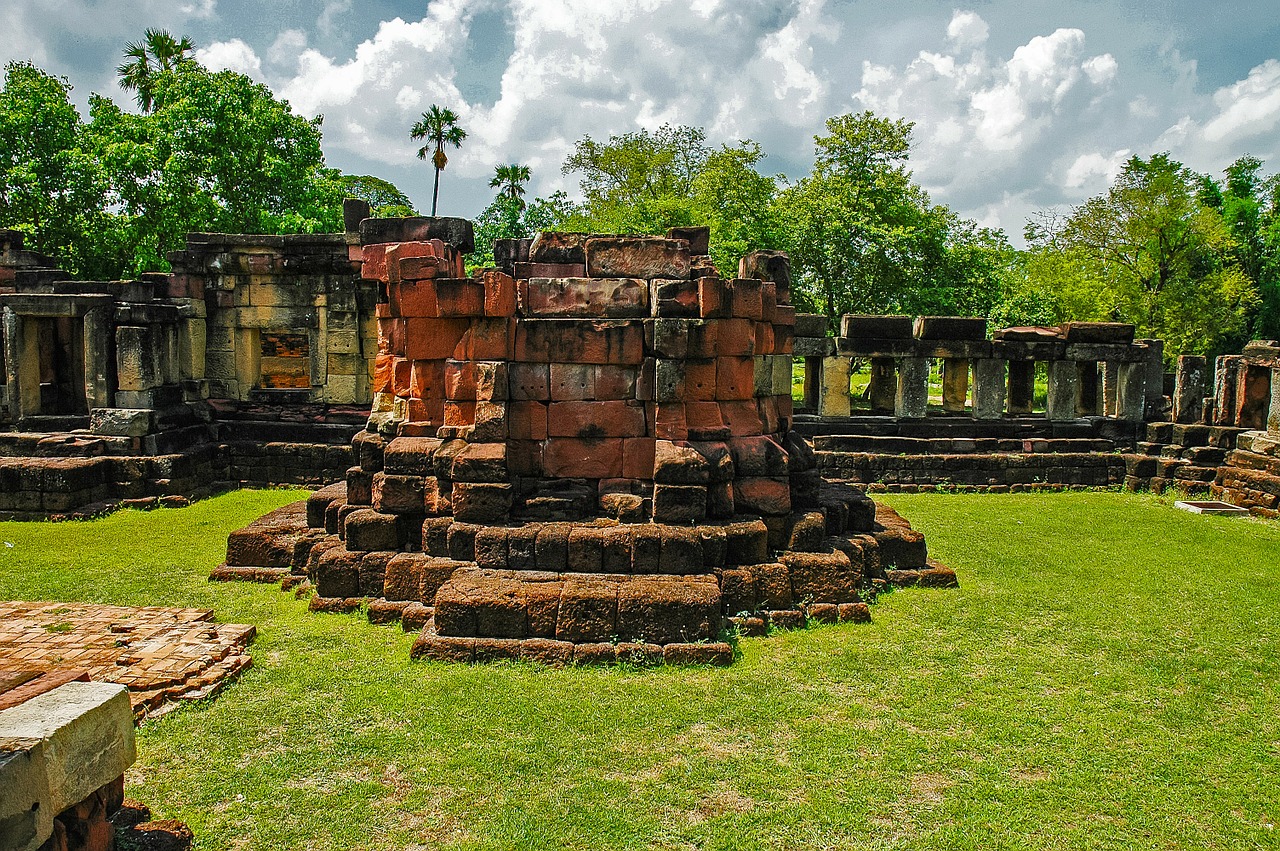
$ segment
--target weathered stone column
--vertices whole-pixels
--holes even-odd
[[[109,348],[110,334],[107,312],[110,308],[101,307],[92,309],[86,312],[83,319],[83,337],[86,401],[89,409],[111,407],[113,402],[109,378],[110,366],[110,353]]]
[[[928,397],[929,362],[927,358],[905,357],[899,363],[897,392],[895,402],[895,415],[899,417],[912,418],[923,418],[927,413]]]
[[[1003,416],[1006,396],[1006,361],[1002,359],[990,358],[974,360],[973,407],[974,416],[979,419],[999,419]]]
[[[1163,416],[1165,409],[1164,380],[1164,363],[1163,358],[1164,344],[1163,340],[1153,339],[1139,341],[1145,345],[1147,352],[1145,381],[1146,407],[1144,417],[1149,418]]]
[[[949,358],[943,360],[942,379],[943,410],[948,413],[963,413],[965,409],[968,395],[969,379],[969,363],[967,359]]]
[[[1199,423],[1203,416],[1203,401],[1206,393],[1205,382],[1207,367],[1206,359],[1202,356],[1180,355],[1177,364],[1173,415],[1175,423]]]
[[[1055,360],[1048,363],[1047,414],[1048,419],[1054,421],[1069,421],[1076,418],[1076,406],[1079,395],[1080,374],[1076,362],[1064,360]]]
[[[815,411],[819,409],[821,402],[823,362],[824,358],[815,356],[806,356],[804,360],[805,369],[804,374],[803,397],[803,407]]]
[[[836,417],[847,417],[851,415],[850,384],[850,358],[837,356],[823,359],[822,370],[822,399],[819,413],[823,416]]]
[[[1078,376],[1077,393],[1075,408],[1077,417],[1094,416],[1099,415],[1099,373],[1098,362],[1076,362]]]
[[[1268,433],[1280,435],[1280,367],[1273,367],[1271,371],[1270,394],[1270,402],[1268,410],[1267,427]]]
[[[1105,361],[1102,366],[1103,388],[1103,415],[1109,417],[1116,417],[1118,409],[1118,363],[1113,361]]]
[[[3,316],[4,326],[5,358],[10,414],[13,421],[40,413],[40,367],[39,346],[35,323],[6,308]]]
[[[1033,409],[1035,386],[1035,362],[1030,360],[1011,360],[1008,364],[1008,413],[1015,415],[1023,415],[1031,413]]]
[[[1239,369],[1242,358],[1238,355],[1221,355],[1216,362],[1214,385],[1214,401],[1213,423],[1217,425],[1234,425],[1236,413],[1236,390],[1239,379]]]
[[[1143,419],[1147,406],[1147,395],[1146,380],[1148,371],[1146,362],[1117,364],[1117,418],[1124,420],[1139,421]]]
[[[874,413],[889,413],[895,411],[897,388],[897,371],[896,364],[893,358],[872,357],[870,367],[869,399],[871,408]]]

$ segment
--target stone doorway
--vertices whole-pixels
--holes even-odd
[[[34,336],[34,349],[38,359],[39,409],[36,413],[47,415],[81,415],[89,413],[85,392],[85,364],[83,318],[61,316],[57,317],[34,317],[27,320],[31,325],[30,333]]]

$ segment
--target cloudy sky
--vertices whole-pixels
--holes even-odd
[[[529,164],[534,193],[576,189],[576,179],[559,171],[575,140],[676,123],[702,126],[715,144],[750,137],[765,146],[767,171],[801,177],[811,164],[813,137],[828,116],[866,109],[915,122],[912,168],[932,197],[1019,240],[1024,220],[1034,210],[1070,204],[1103,190],[1126,157],[1165,150],[1197,170],[1217,174],[1238,155],[1252,153],[1280,171],[1280,21],[1270,0],[1210,4],[1188,0],[974,0],[962,5],[911,0],[890,3],[859,0],[214,0],[6,0],[0,8],[0,57],[28,60],[69,78],[82,105],[92,90],[127,101],[113,78],[124,43],[152,25],[191,36],[208,66],[232,68],[265,82],[304,115],[323,114],[326,159],[349,173],[373,173],[397,183],[421,209],[430,205],[431,173],[406,131],[433,102],[453,108],[470,136],[443,176],[440,214],[475,215],[491,198],[488,180],[499,161]]]

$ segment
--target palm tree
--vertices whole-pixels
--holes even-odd
[[[525,203],[522,197],[525,193],[525,183],[530,180],[531,175],[529,166],[514,164],[507,165],[499,165],[495,167],[495,175],[490,182],[491,187],[501,187],[501,191],[515,201],[519,209],[524,210]]]
[[[446,166],[448,159],[444,151],[446,144],[459,149],[462,142],[467,136],[466,131],[457,126],[458,116],[448,108],[441,108],[433,104],[412,127],[410,134],[412,140],[425,140],[429,142],[417,151],[418,159],[426,159],[433,146],[435,151],[430,155],[435,169],[435,177],[431,216],[436,216],[440,173]]]
[[[145,32],[143,42],[127,42],[124,54],[126,61],[116,68],[121,87],[127,91],[137,91],[137,103],[144,112],[151,112],[154,106],[154,91],[156,80],[159,74],[177,67],[196,48],[189,37],[175,38],[166,30],[148,28]]]

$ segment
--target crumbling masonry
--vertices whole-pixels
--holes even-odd
[[[867,620],[863,595],[877,580],[952,586],[955,573],[927,559],[924,537],[855,488],[824,482],[808,444],[792,431],[791,357],[794,322],[787,257],[774,251],[748,254],[734,280],[723,279],[708,259],[706,228],[676,230],[664,238],[551,233],[498,245],[499,267],[463,278],[462,254],[472,248],[469,222],[445,219],[369,220],[360,223],[364,277],[380,286],[373,415],[353,443],[358,461],[342,484],[316,492],[305,508],[285,509],[234,535],[216,578],[272,579],[305,572],[314,589],[313,609],[346,611],[366,603],[372,620],[401,619],[407,629],[421,629],[414,656],[463,661],[518,658],[557,663],[637,661],[728,663],[733,653],[721,636],[732,625],[751,635],[814,620]]]

